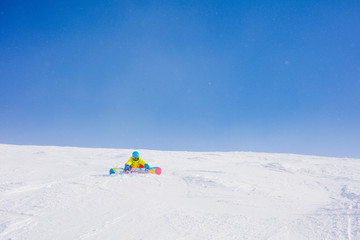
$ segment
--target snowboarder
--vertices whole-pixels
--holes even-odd
[[[135,151],[132,154],[132,156],[125,165],[125,169],[124,170],[128,171],[133,168],[141,168],[150,169],[150,166],[143,160],[139,156],[139,152]]]

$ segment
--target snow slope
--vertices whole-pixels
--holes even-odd
[[[0,145],[0,239],[184,239],[331,239],[360,239],[360,159],[345,159],[286,154],[276,154],[241,152],[210,152],[204,153],[139,150],[142,157],[152,166],[161,166],[163,175],[123,175],[111,176],[107,174],[111,167],[123,166],[133,150],[30,146]]]

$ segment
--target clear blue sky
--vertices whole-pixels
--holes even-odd
[[[360,158],[360,1],[111,1],[29,1],[1,0],[0,5],[0,143],[117,148],[202,151],[242,151],[277,152]]]

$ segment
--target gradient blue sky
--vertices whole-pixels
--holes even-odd
[[[0,5],[0,143],[117,148],[202,151],[247,151],[310,154],[345,157],[360,157],[360,4],[359,0],[347,1],[107,1],[29,1],[1,0]]]

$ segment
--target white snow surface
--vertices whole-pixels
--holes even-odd
[[[264,240],[287,239],[295,240],[300,239],[360,239],[360,159],[336,158],[288,154],[278,154],[243,152],[187,152],[139,150],[141,157],[152,166],[158,166],[162,168],[161,176],[149,174],[109,175],[109,168],[114,167],[122,167],[132,153],[133,149],[108,149],[38,146],[2,145],[0,151],[0,239],[124,239],[128,240],[149,239],[260,239]]]

